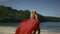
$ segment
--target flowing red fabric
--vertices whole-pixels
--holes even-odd
[[[33,34],[31,33],[39,24],[39,20],[37,19],[24,19],[19,25],[16,30],[15,34]]]

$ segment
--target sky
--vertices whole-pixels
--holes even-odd
[[[18,10],[34,10],[32,9],[36,10],[36,12],[44,16],[49,16],[60,17],[60,0],[0,0],[0,5],[10,6],[11,7]]]

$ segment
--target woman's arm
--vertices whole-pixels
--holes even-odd
[[[35,15],[35,19],[38,19],[38,17],[36,13]]]

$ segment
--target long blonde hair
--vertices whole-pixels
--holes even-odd
[[[37,14],[35,10],[31,10],[30,15],[31,20],[32,18],[36,18],[37,20],[37,17],[38,19]]]

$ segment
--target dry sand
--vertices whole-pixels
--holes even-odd
[[[8,27],[2,26],[4,27],[0,26],[0,34],[14,34],[16,29],[16,27]],[[46,30],[41,30],[41,33],[39,34],[60,34],[60,32],[50,32]]]

